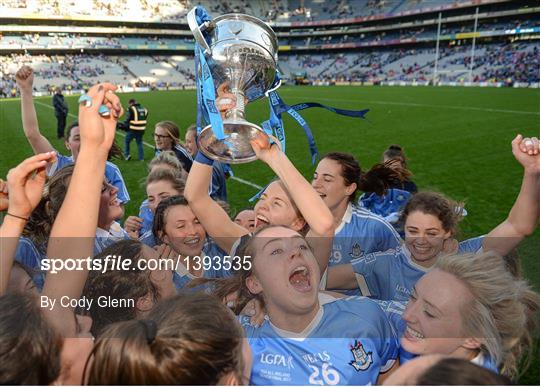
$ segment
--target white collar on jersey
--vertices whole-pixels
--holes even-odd
[[[177,263],[175,272],[181,276],[186,276],[191,279],[204,278],[204,272],[205,274],[204,268],[200,277],[196,276],[189,272],[187,268],[180,259],[180,256],[178,256],[179,262],[178,260],[178,265]],[[201,252],[201,257],[203,257],[205,252]]]
[[[178,260],[178,264],[176,264],[176,273],[180,275],[181,276],[186,276],[191,279],[194,279],[198,277],[196,277],[188,271],[188,270],[178,256],[179,262]]]
[[[422,266],[416,263],[412,258],[411,252],[410,251],[407,247],[404,241],[403,242],[400,247],[400,248],[405,256],[409,265],[419,270],[427,273],[430,269]]]
[[[351,222],[353,212],[353,208],[351,203],[349,203],[340,224],[335,230],[335,235],[337,235],[342,229],[345,225]]]
[[[479,352],[479,353],[476,357],[471,360],[471,362],[477,365],[484,367],[485,363],[486,363],[485,358],[482,352]]]
[[[330,302],[337,300],[336,298],[326,293],[319,292],[318,298],[319,300],[319,309],[316,315],[308,325],[302,332],[298,333],[285,330],[279,328],[272,324],[272,323],[269,319],[269,324],[280,337],[292,339],[296,341],[304,341],[319,324],[322,319],[324,314],[323,305]]]
[[[119,223],[115,221],[111,224],[109,230],[106,230],[99,227],[97,227],[96,232],[96,237],[108,237],[123,238],[125,235]]]

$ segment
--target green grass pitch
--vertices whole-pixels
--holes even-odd
[[[510,142],[518,132],[528,136],[540,136],[540,90],[503,88],[361,87],[283,87],[280,91],[282,98],[289,104],[312,101],[346,109],[370,109],[366,121],[336,115],[325,110],[314,108],[301,112],[312,128],[321,155],[336,150],[352,153],[359,159],[364,170],[379,161],[382,152],[389,144],[398,143],[404,147],[410,159],[409,166],[414,174],[414,180],[421,190],[438,190],[457,200],[465,201],[468,215],[461,225],[461,238],[480,235],[489,231],[505,218],[519,190],[522,175],[521,168],[512,156]],[[152,135],[154,124],[161,120],[174,120],[184,130],[196,117],[195,91],[164,91],[120,95],[125,107],[129,98],[134,97],[149,109],[149,125],[145,135],[145,142],[153,143]],[[4,178],[10,168],[31,154],[31,149],[25,140],[21,125],[19,100],[0,101],[0,177]],[[301,128],[294,121],[286,116],[287,154],[308,180],[315,169],[311,164],[307,141]],[[126,181],[132,200],[126,207],[126,214],[136,214],[145,194],[142,184],[147,172],[145,163],[117,160]],[[540,229],[519,248],[525,274],[540,292]],[[58,149],[64,149],[63,144],[55,139],[56,122],[51,105],[51,97],[37,99],[36,107],[41,130]],[[233,167],[236,176],[262,186],[274,176],[268,167],[259,162]],[[251,205],[247,200],[259,190],[236,181],[229,180],[228,189],[231,206],[234,212]],[[257,101],[247,106],[247,120],[257,123],[268,118],[268,105],[267,101]],[[520,382],[537,384],[540,380],[540,363],[537,359]],[[67,97],[71,114],[77,115],[76,97]],[[146,163],[153,157],[153,148],[145,147]],[[117,143],[123,147],[123,137],[118,136]],[[136,154],[135,143],[131,144],[133,158]]]

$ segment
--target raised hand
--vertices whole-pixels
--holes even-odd
[[[8,212],[15,216],[23,218],[28,218],[41,199],[46,178],[45,170],[47,163],[54,162],[56,156],[56,152],[48,152],[33,156],[25,160],[16,167],[10,170],[8,174],[7,179],[9,194],[9,203]]]
[[[17,72],[15,76],[16,78],[16,82],[18,86],[21,91],[32,91],[34,77],[33,70],[30,66],[24,65]]]
[[[124,228],[133,239],[137,239],[139,236],[139,230],[141,229],[142,225],[143,219],[136,216],[129,216],[126,220],[124,224]]]
[[[277,142],[270,144],[270,137],[263,132],[259,132],[256,138],[252,139],[250,143],[258,158],[264,162],[268,164],[278,155],[281,151]]]
[[[522,165],[526,172],[540,173],[540,143],[537,137],[528,138],[524,138],[520,133],[512,142],[512,151],[517,161]]]
[[[86,95],[91,99],[90,103],[82,101],[79,108],[79,122],[81,141],[81,147],[92,147],[108,153],[114,140],[116,127],[118,119],[123,113],[123,109],[119,99],[113,92],[118,88],[114,85],[109,83],[104,83],[93,86]],[[108,110],[108,114],[100,113],[99,109],[102,105],[106,106]]]

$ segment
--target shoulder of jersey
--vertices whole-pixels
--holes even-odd
[[[341,311],[344,312],[355,315],[363,319],[370,319],[378,314],[382,314],[383,312],[382,308],[374,301],[367,297],[359,296],[349,296],[351,297],[339,298],[335,298],[331,301],[330,301],[322,305],[330,305],[332,304]]]
[[[352,208],[352,213],[354,217],[359,218],[365,219],[369,219],[380,222],[386,224],[387,222],[380,216],[362,207],[360,207],[353,205]]]

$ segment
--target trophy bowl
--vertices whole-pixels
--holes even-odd
[[[236,100],[236,106],[224,112],[223,123],[224,139],[217,139],[210,124],[202,129],[198,138],[199,149],[208,157],[222,162],[234,164],[250,162],[257,158],[249,142],[263,131],[260,126],[247,121],[245,117],[245,104],[262,98],[274,83],[277,64],[278,41],[275,33],[267,24],[255,17],[243,14],[226,14],[199,25],[195,15],[196,7],[187,14],[188,24],[197,42],[203,50],[219,101],[218,88],[227,87]],[[202,74],[202,68],[197,68],[198,75]]]

